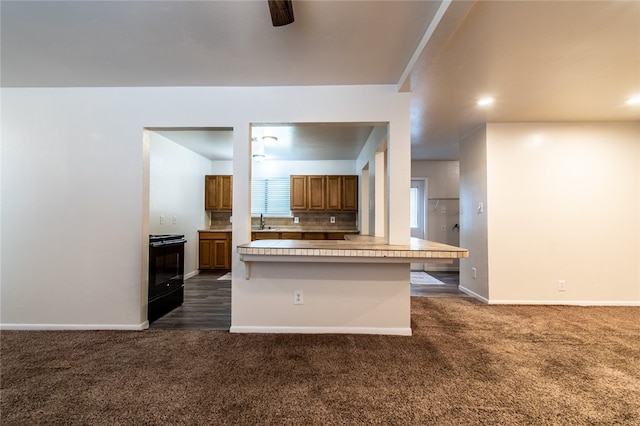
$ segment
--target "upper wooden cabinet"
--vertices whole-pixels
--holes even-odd
[[[342,210],[342,194],[344,176],[326,176],[326,210]]]
[[[291,175],[291,182],[290,206],[292,210],[321,211],[358,211],[358,176],[324,175]]]
[[[343,211],[358,211],[358,176],[354,175],[355,176],[343,176],[341,195],[342,203],[342,207],[341,205]]]
[[[307,176],[290,175],[290,210],[307,210]]]
[[[307,176],[308,180],[308,193],[307,200],[308,204],[307,209],[309,210],[320,211],[326,210],[326,176]]]
[[[205,210],[209,210],[232,211],[232,175],[205,175]]]

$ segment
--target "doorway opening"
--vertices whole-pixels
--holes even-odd
[[[218,284],[212,274],[199,274],[202,269],[203,247],[200,237],[201,232],[209,230],[213,220],[223,220],[220,215],[226,215],[226,225],[230,227],[231,210],[215,212],[206,208],[206,176],[217,175],[231,176],[233,163],[233,127],[219,127],[179,128],[156,127],[143,129],[144,184],[143,189],[143,240],[142,299],[149,301],[149,235],[182,235],[186,241],[181,261],[184,265],[182,278],[184,283],[184,295],[181,306],[156,319],[148,316],[144,319],[154,320],[155,327],[190,303],[194,303],[194,295],[198,290],[196,281],[211,280],[221,288],[221,292],[228,294],[228,302],[221,299],[218,305],[202,311],[189,320],[201,328],[228,329],[230,325],[230,281],[225,282],[228,290],[222,289],[226,285],[221,280]],[[215,270],[213,274],[223,275],[229,270],[221,271]],[[208,312],[217,312],[217,316],[213,319]],[[186,310],[193,313],[193,305]]]

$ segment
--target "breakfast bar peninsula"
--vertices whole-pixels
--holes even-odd
[[[246,264],[243,286],[250,286],[264,297],[262,302],[271,309],[262,309],[258,306],[244,307],[243,317],[252,325],[232,326],[230,332],[311,333],[334,333],[411,335],[410,318],[410,263],[449,263],[468,256],[468,251],[462,248],[414,238],[406,245],[387,244],[384,238],[355,235],[346,235],[345,240],[325,241],[301,240],[261,240],[239,245],[237,249],[240,260]]]

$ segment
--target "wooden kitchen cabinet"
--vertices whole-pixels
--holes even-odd
[[[278,232],[253,232],[252,235],[252,240],[267,240],[280,239],[280,233]]]
[[[358,176],[354,175],[291,175],[290,205],[291,211],[358,211]]]
[[[345,233],[343,232],[327,232],[326,235],[326,239],[329,240],[344,240],[345,238]]]
[[[301,175],[290,175],[290,210],[307,210],[307,176]]]
[[[308,210],[315,211],[321,211],[326,210],[326,176],[308,176]]]
[[[282,232],[280,235],[281,240],[282,239],[295,240],[301,240],[302,238],[302,233],[300,232]]]
[[[342,198],[343,176],[326,176],[326,210],[339,211],[342,207]]]
[[[205,175],[205,210],[232,211],[232,175]]]
[[[230,269],[231,261],[231,233],[225,232],[199,232],[199,269]]]
[[[344,211],[358,211],[358,178],[357,174],[352,176],[343,176],[342,180],[341,201],[342,199],[341,209]]]
[[[323,232],[304,232],[302,235],[302,239],[305,240],[322,240],[326,239],[326,234]]]

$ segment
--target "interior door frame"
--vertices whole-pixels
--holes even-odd
[[[411,228],[410,233],[412,237],[424,239],[428,239],[428,217],[427,210],[428,178],[422,177],[411,177],[411,188],[418,188],[423,190],[418,192],[419,196],[418,201],[420,209],[418,211],[418,223],[423,226],[416,228]],[[411,271],[425,271],[425,264],[421,263],[411,263]],[[415,233],[413,229],[420,229],[422,236]]]

